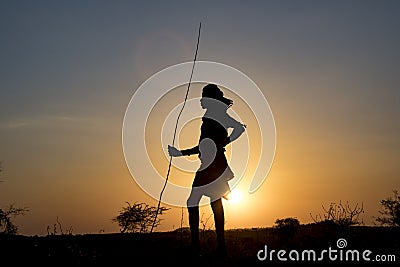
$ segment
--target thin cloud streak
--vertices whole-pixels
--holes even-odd
[[[76,117],[61,115],[42,115],[37,117],[27,118],[18,118],[8,122],[4,122],[0,124],[0,128],[5,130],[10,129],[16,129],[32,127],[43,127],[70,126],[76,126],[77,124],[88,123],[89,121],[93,121],[93,118],[85,117]]]

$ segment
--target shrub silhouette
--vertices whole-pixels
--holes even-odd
[[[378,216],[375,220],[378,224],[382,225],[395,226],[400,226],[400,196],[397,190],[393,190],[393,196],[387,198],[380,201],[382,208],[383,209],[378,212],[382,215]]]
[[[9,207],[4,210],[0,208],[0,234],[10,234],[10,235],[19,233],[18,232],[18,227],[13,223],[12,218],[13,217],[19,215],[24,215],[28,210],[28,208],[17,208],[12,205],[9,206]]]
[[[315,223],[332,223],[336,225],[345,227],[355,225],[362,225],[364,221],[360,218],[360,214],[364,212],[363,203],[359,207],[358,203],[352,208],[349,203],[343,204],[340,200],[339,203],[331,203],[327,210],[322,204],[323,212],[324,210],[323,216],[319,215],[314,217],[310,214]]]
[[[4,209],[0,208],[0,234],[10,234],[10,235],[19,233],[18,232],[18,227],[13,223],[12,218],[13,217],[20,215],[24,215],[25,213],[29,211],[28,208],[24,207],[25,208],[18,208],[13,206],[15,205],[10,205],[8,208]],[[1,161],[0,164],[0,173],[2,170],[1,165]]]
[[[297,230],[300,225],[300,223],[298,219],[293,217],[286,217],[288,218],[278,219],[276,220],[274,226],[278,231],[278,234],[282,237],[286,239],[293,237]]]
[[[157,208],[153,206],[150,206],[144,203],[136,203],[136,202],[132,205],[127,201],[127,207],[123,207],[118,216],[115,217],[111,220],[119,224],[121,233],[148,233],[153,224],[154,219],[157,214]],[[160,216],[164,211],[169,210],[169,208],[161,207],[159,208],[158,213]],[[156,227],[160,225],[161,219],[157,218],[157,219],[154,225]]]
[[[288,217],[288,218],[281,219],[277,219],[274,226],[277,228],[286,228],[290,227],[291,228],[298,227],[300,224],[299,220],[296,218],[292,217]]]

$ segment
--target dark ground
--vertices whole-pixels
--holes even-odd
[[[215,240],[215,235],[213,231],[207,231],[201,232],[203,255],[198,258],[192,256],[189,249],[190,235],[188,230],[178,230],[171,232],[158,232],[150,234],[119,234],[52,235],[46,236],[0,236],[0,266],[148,266],[294,266],[334,266],[338,265],[357,266],[399,266],[400,258],[400,228],[355,226],[348,228],[342,228],[330,225],[302,225],[297,228],[282,229],[268,228],[226,230],[226,236],[229,256],[225,259],[220,259],[214,256]],[[315,250],[318,258],[322,250],[331,248],[338,250],[336,241],[340,238],[344,238],[347,242],[347,246],[341,249],[345,254],[347,250],[358,250],[360,254],[360,261],[329,260],[327,253],[322,261],[293,261],[289,259],[289,252],[293,250],[300,252],[300,258],[302,250]],[[269,257],[264,261],[257,260],[257,252],[266,246],[268,251],[275,250],[286,250],[287,262],[281,262],[274,253],[272,261]],[[374,260],[376,255],[395,256],[395,261],[378,262]],[[363,261],[361,254],[366,249],[372,251],[370,262]]]

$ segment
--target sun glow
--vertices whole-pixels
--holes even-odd
[[[233,204],[237,204],[241,202],[243,196],[241,191],[237,190],[233,190],[227,197],[227,199],[228,203]]]

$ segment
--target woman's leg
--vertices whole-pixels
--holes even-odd
[[[212,202],[211,203],[212,211],[213,209],[215,228],[216,228],[217,240],[217,250],[224,255],[226,254],[226,248],[225,239],[224,226],[225,220],[224,215],[224,211],[221,198]]]
[[[191,243],[192,247],[194,250],[196,252],[200,250],[199,230],[199,207],[188,207],[189,218],[189,222],[191,234]]]
[[[200,250],[199,228],[199,205],[201,197],[199,190],[194,187],[193,187],[190,195],[187,201],[187,204],[189,216],[189,223],[191,234],[191,241],[192,247],[195,253],[198,253]]]

